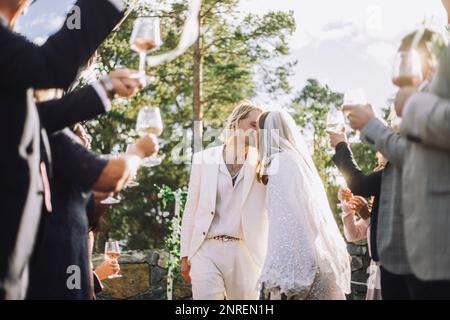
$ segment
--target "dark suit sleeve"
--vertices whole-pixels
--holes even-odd
[[[44,45],[38,46],[32,43],[23,37],[10,31],[4,27],[0,26],[0,64],[1,68],[0,77],[0,85],[1,89],[23,90],[31,87],[36,89],[57,88],[67,88],[74,80],[80,68],[85,65],[94,52],[120,20],[123,15],[116,7],[107,0],[79,0],[76,4],[78,9],[68,13],[69,24],[65,23],[59,31],[48,39]],[[76,13],[80,13],[80,28],[68,28]]]
[[[356,195],[365,197],[378,196],[381,185],[381,178],[382,172],[380,171],[371,173],[366,175],[355,162],[353,155],[347,143],[341,143],[336,146],[336,153],[333,157],[332,160],[343,175],[351,191]]]
[[[73,125],[79,122],[89,120],[105,112],[105,106],[95,90],[92,86],[88,86],[70,93],[60,99],[47,101],[47,102],[37,104],[42,124],[49,134],[53,133],[62,129]]]
[[[103,285],[102,282],[95,272],[94,270],[93,272],[94,289],[94,293],[96,294],[100,293],[103,289]]]
[[[55,178],[57,176],[58,180],[70,185],[80,191],[85,192],[90,191],[109,161],[101,158],[97,155],[84,147],[78,137],[69,130],[65,129],[54,134],[49,139],[53,158]]]

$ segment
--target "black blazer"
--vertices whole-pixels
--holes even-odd
[[[0,284],[7,280],[14,285],[23,280],[24,272],[33,249],[33,235],[37,217],[42,209],[38,206],[41,196],[37,191],[39,158],[44,156],[41,152],[39,131],[41,126],[36,108],[31,98],[31,92],[27,89],[66,88],[72,83],[81,67],[86,63],[93,53],[120,20],[123,15],[107,0],[79,0],[76,4],[81,10],[81,30],[70,30],[65,26],[55,34],[41,47],[35,45],[23,37],[0,25],[0,111],[1,124],[0,134],[3,138],[2,151],[0,158],[0,243]],[[52,131],[86,118],[83,114],[88,106],[76,103],[77,113],[68,107],[63,111],[56,108],[75,104],[73,95],[61,103],[54,101],[41,105],[40,116],[42,123]],[[14,248],[18,237],[25,239],[26,247]],[[92,97],[92,87],[80,94],[85,98]],[[8,291],[7,287],[0,290]],[[13,263],[16,267],[10,268]],[[76,98],[83,100],[80,96]]]
[[[347,143],[342,142],[336,146],[336,152],[332,159],[332,160],[343,175],[349,187],[353,194],[367,198],[373,196],[374,200],[371,213],[370,236],[371,254],[373,260],[378,261],[379,260],[377,252],[376,241],[376,230],[381,186],[382,170],[368,174],[365,174],[359,167],[355,161],[352,152]]]
[[[28,291],[28,299],[47,299],[52,300],[56,299],[73,300],[79,299],[90,300],[93,295],[91,284],[91,272],[88,245],[88,225],[87,205],[91,195],[90,191],[107,164],[107,160],[100,157],[83,146],[77,136],[67,128],[54,134],[49,137],[53,155],[55,176],[52,197],[53,212],[43,216],[45,222],[41,230],[34,255],[30,265],[30,279]],[[69,277],[67,270],[69,266],[77,266],[80,272],[79,277],[80,287],[69,289],[66,284]]]

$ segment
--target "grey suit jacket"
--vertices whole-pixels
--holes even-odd
[[[377,245],[380,264],[389,271],[396,274],[410,274],[411,272],[405,246],[404,223],[403,224],[404,217],[402,207],[402,171],[406,141],[397,133],[378,119],[373,119],[361,130],[361,139],[365,142],[373,149],[382,153],[390,161],[383,172],[382,178],[377,230]]]
[[[405,224],[407,250],[413,272],[419,278],[425,280],[450,280],[450,101],[431,93],[420,93],[408,99],[401,127],[401,133],[410,140],[407,145],[403,179],[403,205],[407,214]],[[439,89],[434,93],[443,93],[444,85],[450,84],[447,78],[441,74],[435,79],[439,82],[433,84],[431,90]],[[443,70],[450,71],[450,59],[444,61]],[[450,93],[450,87],[446,87],[446,96]]]

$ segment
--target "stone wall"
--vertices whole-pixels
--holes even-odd
[[[122,278],[107,279],[103,281],[105,289],[96,297],[100,300],[166,300],[167,270],[165,266],[169,255],[163,251],[147,250],[145,251],[137,251],[123,252],[119,260],[121,267]],[[360,300],[365,299],[366,291],[366,287],[357,283],[365,284],[368,278],[367,269],[370,263],[366,242],[355,244],[348,244],[348,250],[352,258],[352,283],[352,293],[347,298],[351,300]],[[173,300],[179,300],[192,299],[190,284],[183,282],[174,284]],[[94,267],[103,261],[105,255],[94,255]]]
[[[145,251],[137,251],[123,252],[119,260],[121,267],[121,278],[108,279],[103,281],[104,286],[104,290],[96,296],[100,300],[166,300],[167,270],[165,267],[168,257],[168,253],[151,250]],[[190,285],[185,283],[175,283],[173,299],[191,299],[191,294]],[[104,260],[104,255],[94,255],[94,266],[98,265]]]
[[[367,271],[370,264],[370,258],[366,241],[362,241],[362,242],[354,244],[350,242],[347,247],[348,251],[352,258],[351,266],[352,274],[352,282],[351,287],[352,293],[346,297],[350,300],[364,300],[366,295],[367,287],[364,285],[367,283],[368,275]]]

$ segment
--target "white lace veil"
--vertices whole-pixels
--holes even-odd
[[[296,160],[301,175],[305,180],[306,190],[297,190],[304,195],[306,210],[315,243],[317,262],[321,272],[330,273],[334,274],[338,286],[346,293],[350,293],[350,285],[351,273],[349,257],[346,244],[337,225],[330,207],[324,186],[319,175],[306,144],[293,118],[287,113],[283,111],[271,111],[267,117],[264,124],[264,130],[261,134],[259,149],[262,168],[269,168],[270,161],[274,155],[280,152],[284,152],[292,154]]]

